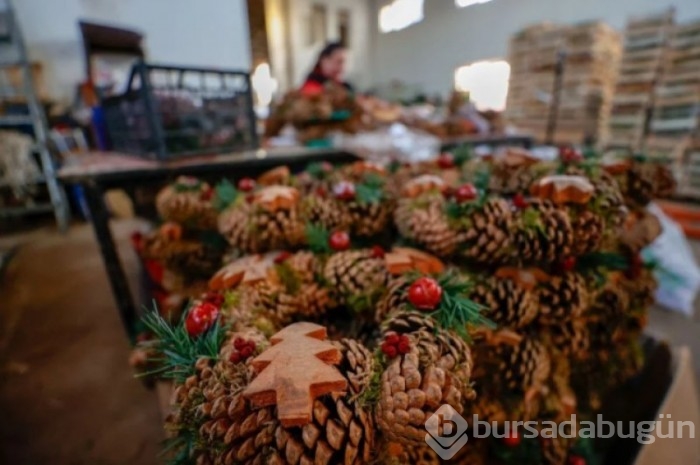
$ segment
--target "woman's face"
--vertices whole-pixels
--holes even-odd
[[[327,78],[339,81],[342,79],[344,72],[346,57],[346,51],[342,49],[336,50],[330,55],[321,60],[321,72]]]

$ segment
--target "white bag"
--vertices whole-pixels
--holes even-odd
[[[692,316],[694,311],[694,301],[700,285],[700,269],[695,261],[692,249],[683,231],[678,224],[667,216],[663,212],[656,204],[652,203],[648,207],[649,212],[657,216],[662,226],[662,234],[650,245],[642,251],[643,261],[657,264],[654,273],[659,284],[656,294],[657,302],[668,309]]]

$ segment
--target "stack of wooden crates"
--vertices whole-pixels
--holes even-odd
[[[617,83],[610,122],[610,136],[607,142],[608,146],[639,150],[643,146],[647,122],[654,104],[656,84],[665,73],[669,63],[668,44],[674,25],[674,10],[669,10],[661,14],[631,19],[625,28],[624,50]]]
[[[509,62],[511,66],[510,87],[505,115],[508,122],[523,132],[531,134],[539,141],[546,141],[548,120],[555,90],[555,72],[558,60],[562,59],[563,71],[553,142],[558,144],[595,142],[605,138],[609,123],[608,119],[621,51],[620,34],[600,21],[569,26],[542,24],[527,28],[514,36],[510,42]]]

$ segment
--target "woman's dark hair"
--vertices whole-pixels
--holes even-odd
[[[332,42],[328,42],[321,51],[312,70],[310,74],[321,74],[321,64],[322,60],[331,56],[338,50],[344,50],[346,47],[342,42],[338,41],[334,41]]]

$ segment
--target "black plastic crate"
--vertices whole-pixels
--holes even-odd
[[[121,95],[104,98],[101,103],[108,136],[113,150],[144,157],[163,160],[198,154],[208,154],[257,148],[258,144],[250,76],[247,72],[206,68],[154,65],[139,61],[132,68],[126,91]]]

